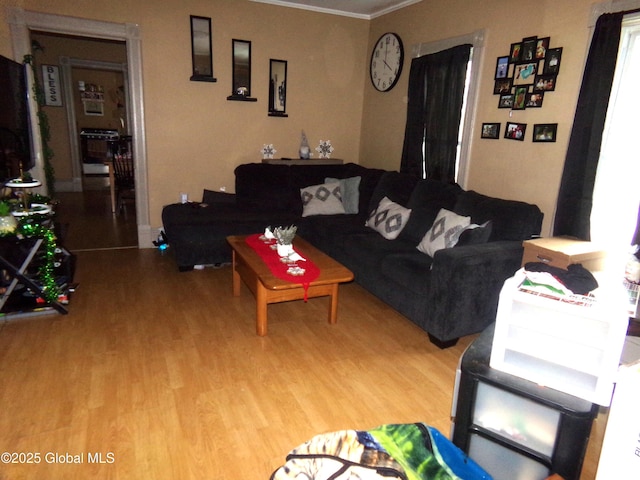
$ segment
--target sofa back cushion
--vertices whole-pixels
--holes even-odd
[[[236,202],[241,209],[256,212],[286,212],[291,210],[291,196],[289,166],[283,165],[274,165],[257,163],[240,164],[235,170],[235,180]],[[298,190],[296,194],[300,195]]]
[[[481,224],[489,220],[493,223],[490,241],[507,240],[522,241],[540,234],[542,224],[543,214],[537,206],[520,201],[499,199],[471,191],[461,191],[453,211],[460,215],[471,216],[472,223]]]
[[[416,185],[411,193],[407,205],[412,211],[411,215],[405,229],[401,233],[400,237],[409,241],[417,245],[423,238],[434,222],[437,215],[441,209],[452,210],[462,189],[459,185],[446,183],[434,180],[420,180]]]
[[[367,211],[369,213],[376,209],[383,198],[386,197],[393,202],[406,207],[413,190],[419,179],[412,175],[391,171],[385,171],[381,176],[375,188],[372,193]]]

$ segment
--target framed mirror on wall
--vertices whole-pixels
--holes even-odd
[[[232,95],[226,98],[229,100],[248,101],[256,101],[257,99],[251,97],[251,41],[232,39]]]
[[[191,81],[198,81],[217,82],[213,76],[212,47],[212,40],[211,19],[207,17],[194,16],[190,16],[192,59],[192,72]]]
[[[269,110],[268,115],[271,116],[287,117],[286,110],[286,94],[287,72],[287,61],[284,60],[270,59],[269,90]]]

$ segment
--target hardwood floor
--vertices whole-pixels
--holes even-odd
[[[259,338],[255,333],[255,300],[244,285],[240,297],[232,297],[230,267],[179,273],[170,253],[163,254],[153,248],[77,251],[77,292],[72,296],[68,315],[52,315],[0,322],[0,452],[40,453],[40,464],[0,464],[0,479],[260,479],[268,479],[292,448],[318,433],[348,428],[367,429],[381,424],[424,421],[448,435],[455,370],[460,355],[475,336],[463,338],[456,347],[441,351],[432,345],[423,331],[355,284],[341,285],[338,324],[327,324],[328,298],[269,305],[269,336]],[[581,479],[593,479],[605,420],[598,417]],[[81,464],[64,463],[60,460],[79,460]],[[92,463],[98,453],[104,463]]]
[[[86,189],[82,192],[57,192],[56,197],[59,203],[55,209],[58,222],[62,225],[64,232],[64,243],[66,248],[76,251],[110,248],[124,248],[137,247],[137,230],[135,206],[132,202],[126,202],[124,211],[117,215],[111,213],[109,188],[96,188],[94,189]]]

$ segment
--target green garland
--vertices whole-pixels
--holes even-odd
[[[52,197],[55,195],[55,171],[51,161],[55,154],[49,144],[51,138],[50,127],[48,116],[42,107],[46,104],[44,90],[38,80],[35,65],[35,54],[29,54],[23,56],[23,63],[31,66],[34,81],[33,90],[35,99],[38,106],[37,114],[40,132],[43,154],[43,166],[48,195]],[[33,41],[32,46],[33,52],[43,49],[38,42]]]
[[[33,217],[27,220],[21,220],[18,225],[16,233],[20,236],[28,238],[35,237],[39,237],[43,239],[44,260],[39,267],[38,275],[38,279],[42,285],[42,297],[48,304],[57,301],[61,292],[56,282],[54,271],[55,260],[57,251],[57,245],[55,233],[51,227],[43,225],[40,221]]]

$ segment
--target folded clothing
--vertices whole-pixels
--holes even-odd
[[[585,295],[594,290],[599,286],[597,281],[591,272],[582,266],[582,264],[574,264],[570,265],[565,269],[553,266],[543,262],[527,262],[524,267],[525,271],[536,272],[545,272],[551,274],[560,282],[575,294]]]

